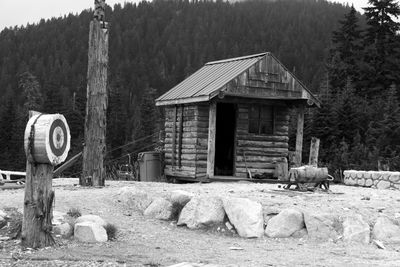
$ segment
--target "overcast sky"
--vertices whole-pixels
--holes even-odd
[[[18,26],[25,25],[28,23],[35,23],[39,22],[41,18],[48,19],[54,17],[62,16],[69,13],[79,13],[83,10],[94,6],[94,0],[0,0],[0,31],[6,27],[18,25]],[[332,0],[332,2],[337,2],[353,4],[359,12],[363,10],[361,8],[367,5],[368,0]],[[112,7],[117,3],[132,2],[140,2],[140,0],[106,0],[106,3]]]

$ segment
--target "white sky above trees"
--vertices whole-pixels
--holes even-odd
[[[20,26],[29,23],[38,23],[42,18],[49,19],[53,17],[57,17],[72,13],[74,14],[79,13],[83,10],[94,6],[94,0],[0,0],[0,31],[7,27],[12,27],[16,25]],[[353,4],[358,11],[362,12],[362,7],[368,6],[367,5],[368,0],[333,0],[330,2],[337,2],[345,4],[348,3],[349,5]],[[123,6],[124,2],[140,2],[140,0],[106,0],[106,3],[112,7],[117,3],[119,3]]]

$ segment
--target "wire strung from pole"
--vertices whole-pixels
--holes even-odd
[[[103,163],[106,165],[107,165],[116,161],[120,160],[120,159],[125,157],[131,154],[137,153],[143,150],[154,146],[155,145],[153,142],[153,144],[143,147],[137,149],[131,152],[124,154],[124,155],[114,159],[110,160],[107,160]],[[80,175],[84,172],[82,171],[71,174],[70,176],[73,177],[77,175]]]
[[[131,142],[125,144],[118,147],[116,147],[112,149],[111,150],[106,152],[106,155],[112,152],[127,146],[135,144],[135,143],[143,141],[151,137],[153,137],[157,134],[159,134],[159,132],[156,132],[152,134],[135,140]]]

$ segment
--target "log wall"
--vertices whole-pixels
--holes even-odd
[[[206,175],[207,155],[208,125],[208,103],[206,104],[197,104],[187,105],[169,106],[165,108],[165,168],[166,175],[188,178],[204,177]]]
[[[165,171],[167,175],[194,179],[206,176],[207,166],[208,129],[209,117],[209,103],[203,104],[183,105],[166,107],[165,112],[165,165],[166,163]],[[249,109],[253,102],[245,103],[241,100],[237,107],[236,153],[235,168],[235,177],[247,177],[246,165],[253,174],[274,173],[276,163],[287,157],[288,153],[289,110],[284,101],[268,101],[268,104],[274,106],[274,114],[275,118],[274,127],[274,133],[271,135],[260,135],[249,133]],[[183,123],[181,127],[181,117]]]
[[[246,166],[254,174],[260,174],[264,173],[273,174],[275,169],[276,162],[280,161],[288,156],[288,143],[289,139],[288,135],[289,123],[289,108],[283,103],[277,102],[274,106],[275,119],[274,128],[274,133],[271,135],[259,135],[253,134],[248,132],[249,124],[248,118],[249,114],[249,108],[251,104],[238,104],[236,146],[236,171],[235,176],[240,177],[247,177]]]

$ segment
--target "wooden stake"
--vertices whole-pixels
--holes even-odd
[[[304,118],[304,106],[300,106],[298,109],[297,124],[296,144],[295,158],[296,166],[301,166],[302,162],[302,152],[303,138]]]
[[[52,205],[54,198],[54,193],[52,190],[53,166],[49,164],[39,164],[29,160],[30,156],[27,154],[26,173],[26,178],[24,204],[23,224],[22,225],[21,243],[23,247],[40,248],[50,246],[54,244],[54,240],[51,235],[52,225]],[[38,113],[30,112],[30,117]]]
[[[176,131],[177,113],[177,106],[175,106],[174,108],[173,121],[174,119],[173,124],[172,143],[172,168],[174,169],[176,165],[175,163],[175,159],[176,143]]]
[[[209,108],[209,120],[208,139],[208,143],[207,170],[207,174],[209,178],[215,177],[214,176],[215,154],[215,149],[216,127],[217,105],[217,103],[215,102],[211,102]]]
[[[182,152],[182,148],[183,130],[183,119],[184,107],[185,106],[181,105],[180,119],[179,128],[179,132],[178,149],[178,167],[181,168],[182,164],[181,165]]]
[[[106,88],[107,82],[108,56],[108,30],[105,26],[105,22],[99,21],[105,16],[95,16],[90,25],[89,41],[88,60],[88,70],[87,77],[88,81],[87,92],[87,98],[85,124],[85,145],[83,151],[83,172],[80,178],[80,185],[89,186],[104,186],[105,182],[105,170],[103,164],[106,146],[105,140],[106,128],[107,94]]]
[[[309,161],[309,165],[314,166],[312,167],[317,167],[318,165],[318,159],[319,149],[320,139],[316,138],[317,137],[312,137],[311,141],[310,150]]]

